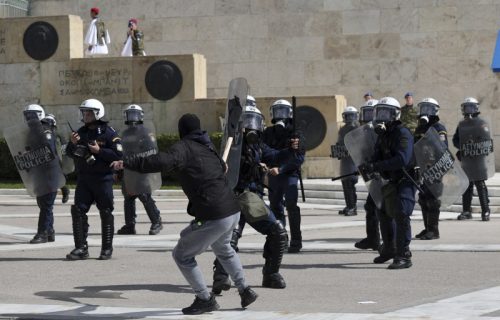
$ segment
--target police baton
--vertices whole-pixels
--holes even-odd
[[[292,96],[292,133],[293,137],[296,137],[296,97],[294,96]],[[303,202],[306,202],[305,194],[304,189],[302,177],[301,172],[301,167],[299,167],[298,170],[298,174],[301,191],[302,198]]]
[[[361,174],[357,171],[355,172],[339,176],[332,178],[331,177],[331,181],[335,181],[341,179],[353,176],[357,176]]]

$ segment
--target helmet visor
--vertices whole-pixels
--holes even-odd
[[[139,110],[130,109],[125,111],[125,121],[128,122],[142,122],[143,120],[143,112]]]
[[[418,104],[419,110],[419,115],[428,115],[428,116],[437,114],[437,109],[435,105],[434,104],[423,102],[425,103],[422,103]]]
[[[358,118],[358,116],[356,112],[346,112],[342,114],[343,118],[345,122],[353,122],[357,120]]]
[[[365,122],[369,122],[373,120],[374,108],[372,107],[362,107],[361,110],[360,117],[361,121]]]
[[[242,116],[242,127],[246,129],[257,130],[262,132],[263,130],[263,126],[264,120],[262,115],[257,113],[251,112],[245,112]]]
[[[389,122],[395,120],[396,116],[395,111],[396,110],[392,107],[382,105],[380,106],[376,106],[374,110],[374,120],[377,122]]]
[[[275,105],[277,106],[272,106],[271,113],[272,118],[275,119],[285,119],[292,118],[292,108],[288,106],[284,105]]]
[[[477,104],[473,103],[466,103],[462,104],[462,112],[465,114],[471,114],[478,113],[479,111],[479,107]]]
[[[37,111],[31,110],[26,110],[28,111],[23,111],[24,117],[26,121],[35,120],[39,120],[41,115],[41,113]]]

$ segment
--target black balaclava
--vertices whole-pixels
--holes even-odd
[[[200,130],[201,128],[200,121],[198,117],[194,114],[186,113],[188,114],[185,114],[179,119],[178,126],[179,135],[181,139],[185,136],[192,132],[196,130]]]

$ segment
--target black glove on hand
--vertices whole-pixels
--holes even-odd
[[[362,176],[365,181],[369,181],[375,178],[375,172],[376,172],[374,163],[368,162],[369,163],[365,163],[358,167],[359,170]]]
[[[460,162],[461,160],[461,152],[462,151],[458,150],[455,155],[456,155],[456,157]]]

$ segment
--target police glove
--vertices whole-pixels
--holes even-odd
[[[374,163],[370,162],[362,164],[358,168],[360,173],[365,181],[369,181],[375,178],[375,175],[376,171]]]

